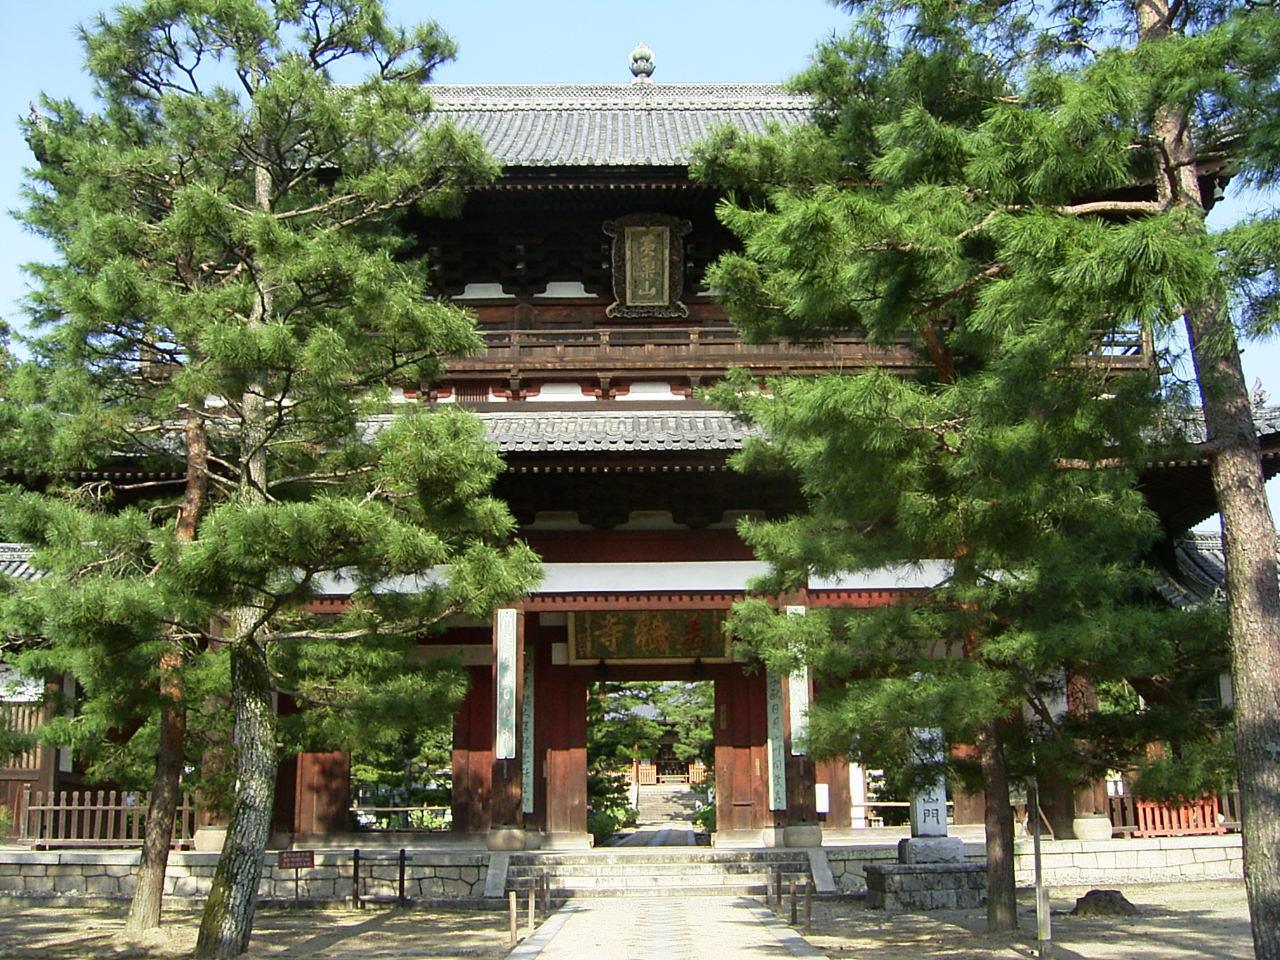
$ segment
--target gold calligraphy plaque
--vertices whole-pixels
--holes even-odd
[[[687,610],[639,611],[638,610],[572,612],[569,619],[570,663],[597,663],[601,660],[624,663],[681,663],[699,660],[706,662],[728,662],[731,658],[730,639],[724,630],[725,611]]]
[[[626,306],[666,306],[670,299],[669,265],[670,257],[670,229],[665,226],[635,226],[625,228],[626,258]]]

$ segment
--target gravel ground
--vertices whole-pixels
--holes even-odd
[[[1047,956],[1063,960],[1249,960],[1253,957],[1243,885],[1237,882],[1204,882],[1192,884],[1122,885],[1119,889],[1140,910],[1136,917],[1093,919],[1066,916],[1086,887],[1061,887],[1052,889],[1053,943]],[[258,912],[250,958],[325,958],[329,960],[379,960],[383,958],[500,958],[508,952],[506,913],[468,910],[372,908],[362,911],[336,908],[295,910],[264,908]],[[815,902],[810,943],[829,957],[845,960],[1004,960],[1035,957],[1033,898],[1025,891],[1020,897],[1021,932],[1015,936],[987,936],[983,910],[896,914],[867,910],[858,898]],[[199,914],[187,911],[168,911],[162,932],[142,944],[121,941],[124,909],[14,904],[11,900],[0,911],[0,960],[101,960],[105,958],[166,958],[187,956],[194,944]],[[788,917],[785,900],[780,916]]]
[[[508,952],[508,919],[504,912],[431,909],[372,908],[360,911],[338,908],[291,910],[267,908],[258,910],[249,958],[310,958],[376,960],[383,958],[499,958]],[[86,958],[163,958],[188,956],[194,946],[200,914],[189,911],[166,911],[164,928],[141,944],[121,940],[125,910],[61,906],[0,907],[0,960],[66,960]]]
[[[1118,889],[1140,910],[1138,916],[1121,918],[1077,918],[1066,915],[1089,887],[1057,887],[1051,891],[1053,942],[1046,955],[1061,960],[1125,960],[1251,960],[1253,955],[1243,883],[1236,882],[1202,882],[1193,884],[1121,885]],[[987,936],[984,910],[891,914],[865,909],[861,900],[815,901],[812,929],[806,938],[829,957],[874,960],[998,960],[1036,956],[1034,897],[1025,891],[1019,896],[1021,930],[1018,935]],[[790,910],[785,900],[780,915],[787,919]]]

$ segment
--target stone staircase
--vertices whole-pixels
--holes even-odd
[[[771,886],[777,870],[782,869],[785,881],[811,879],[810,862],[806,851],[775,849],[749,850],[723,850],[687,848],[665,853],[660,848],[610,849],[578,853],[512,853],[508,867],[507,886],[524,889],[545,873],[549,878],[553,898],[640,896],[711,896],[764,895]]]
[[[690,821],[697,810],[699,799],[698,795],[685,784],[659,784],[639,786],[637,822],[642,824],[681,821]]]

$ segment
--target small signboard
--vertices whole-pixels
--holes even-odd
[[[277,869],[309,869],[314,867],[314,850],[289,850],[278,852]]]

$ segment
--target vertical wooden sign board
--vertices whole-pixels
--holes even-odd
[[[807,666],[787,676],[791,755],[796,756],[804,756],[806,752],[803,742],[807,732],[807,715],[810,699],[809,671]],[[805,606],[787,606],[785,612],[787,616],[804,616],[806,612]]]
[[[767,752],[769,772],[769,809],[775,811],[786,810],[785,749],[781,677],[770,669],[766,674]]]
[[[534,658],[531,651],[526,649],[525,653],[522,713],[522,809],[525,814],[532,814],[534,804]]]
[[[497,610],[496,665],[497,669],[495,754],[497,759],[514,759],[516,755],[516,687],[517,611],[511,607]]]

